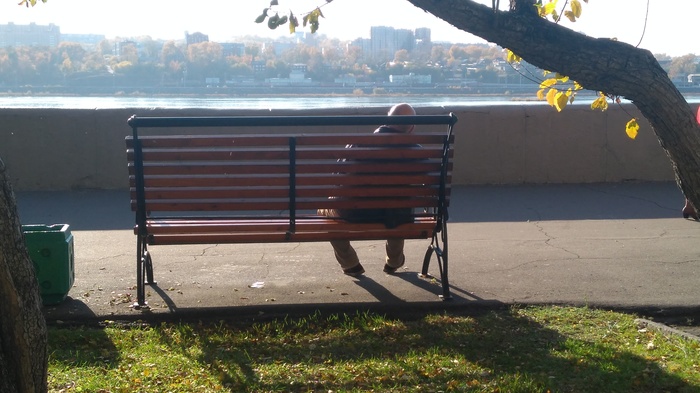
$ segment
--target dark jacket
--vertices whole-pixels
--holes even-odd
[[[346,221],[358,223],[382,223],[388,228],[393,228],[405,223],[410,223],[414,221],[414,213],[412,208],[386,208],[384,209],[338,209],[338,215]],[[403,133],[402,131],[394,129],[389,126],[381,126],[373,132],[377,134],[382,133]],[[378,159],[376,160],[363,160],[363,162],[375,162],[379,164],[390,162],[398,162],[395,160],[384,160]],[[422,147],[419,145],[411,145],[409,146],[399,146],[402,147]],[[349,144],[348,148],[354,147]]]

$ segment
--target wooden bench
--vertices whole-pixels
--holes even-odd
[[[450,299],[447,251],[447,210],[450,196],[455,116],[451,115],[391,116],[327,116],[215,117],[131,117],[128,121],[134,134],[126,139],[132,211],[136,214],[135,233],[137,237],[137,308],[145,307],[145,284],[153,284],[153,262],[148,245],[301,242],[326,242],[332,239],[375,240],[390,238],[432,239],[424,258],[421,274],[427,276],[433,252],[438,260],[443,299]],[[415,212],[412,221],[390,229],[381,223],[354,223],[317,214],[317,209],[361,209],[410,208]],[[372,130],[381,124],[416,124],[416,132],[409,134],[373,134]],[[353,132],[328,133],[329,126],[352,126]],[[275,134],[285,127],[296,127],[305,133]],[[152,135],[138,135],[144,129]],[[432,132],[420,132],[425,128],[432,128]]]

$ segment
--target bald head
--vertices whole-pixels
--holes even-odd
[[[388,113],[389,116],[402,115],[407,115],[409,116],[416,115],[415,109],[409,104],[405,103],[401,103],[393,106]],[[404,124],[400,125],[391,125],[391,128],[402,131],[407,133],[411,133],[415,126],[408,124]]]

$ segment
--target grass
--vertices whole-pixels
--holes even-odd
[[[49,328],[49,389],[59,392],[403,392],[700,392],[700,342],[636,326],[634,315],[584,308],[556,307],[515,307],[476,315],[433,314],[410,320],[393,319],[370,313],[351,315],[312,315],[305,318],[246,324],[221,322],[213,324],[110,325],[104,328]]]

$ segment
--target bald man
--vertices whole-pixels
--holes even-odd
[[[396,209],[366,209],[344,210],[332,210],[322,209],[318,213],[331,217],[339,217],[351,222],[383,222],[389,229],[404,223],[413,222],[413,209],[407,208],[398,208]],[[345,274],[355,277],[361,276],[365,271],[359,260],[356,252],[349,240],[332,240],[331,244],[336,258]],[[405,260],[403,239],[388,239],[385,246],[386,250],[386,261],[383,269],[384,273],[393,274],[404,265]],[[398,133],[412,133],[416,125],[382,125],[374,131],[375,134]],[[388,112],[388,116],[413,115],[417,114],[410,104],[402,103],[394,106]]]

